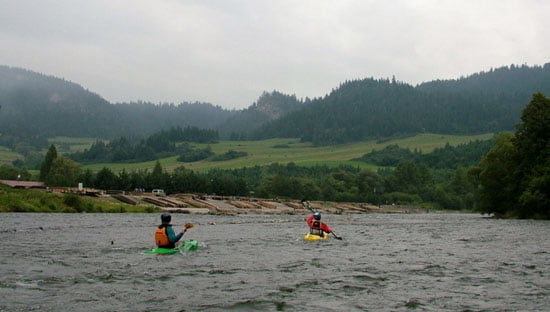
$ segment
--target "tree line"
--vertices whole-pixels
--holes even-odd
[[[346,81],[323,97],[302,100],[276,91],[263,93],[255,104],[244,110],[226,110],[208,103],[164,103],[156,104],[144,102],[111,104],[99,96],[71,82],[21,69],[0,66],[0,144],[27,155],[29,148],[48,148],[47,139],[55,136],[92,137],[111,140],[121,136],[126,138],[143,137],[167,127],[188,126],[217,129],[222,137],[236,139],[263,139],[277,137],[296,137],[320,145],[327,145],[427,132],[451,134],[466,134],[509,131],[513,130],[523,107],[534,92],[550,93],[550,63],[542,66],[511,65],[453,80],[438,80],[414,86],[392,79],[378,79],[370,78]]]
[[[494,144],[494,140],[477,140],[453,146],[447,143],[443,148],[436,148],[432,153],[424,154],[421,150],[415,149],[412,151],[407,148],[402,148],[395,144],[389,145],[379,151],[374,150],[358,158],[354,159],[355,160],[386,167],[396,166],[400,163],[407,162],[412,162],[425,165],[428,167],[436,169],[455,169],[459,167],[467,167],[477,165],[482,156],[488,152]]]
[[[378,79],[370,78],[347,81],[324,97],[311,100],[300,110],[291,112],[279,119],[270,121],[250,132],[250,138],[261,139],[280,137],[297,137],[317,145],[327,145],[404,135],[411,135],[422,133],[467,134],[510,131],[519,120],[521,110],[535,91],[550,93],[550,64],[536,67],[518,66],[504,67],[455,80],[437,81],[423,84],[415,87],[392,79]]]
[[[151,135],[145,139],[132,143],[128,138],[122,137],[106,143],[101,140],[97,140],[90,148],[80,152],[76,152],[68,155],[69,158],[75,161],[83,163],[118,162],[137,162],[148,161],[171,156],[181,153],[186,153],[191,152],[189,145],[176,145],[176,143],[184,141],[188,142],[205,143],[215,143],[219,141],[219,136],[216,130],[201,129],[189,126],[182,129],[181,127],[172,127],[167,130],[162,130]]]
[[[466,177],[466,169],[461,167],[457,169],[437,169],[413,162],[401,162],[394,168],[389,168],[373,171],[350,166],[329,167],[325,166],[303,167],[293,163],[264,166],[247,167],[236,169],[212,169],[204,173],[198,173],[181,166],[170,172],[165,171],[158,161],[152,171],[146,170],[121,171],[116,173],[106,167],[95,173],[89,170],[81,170],[78,163],[57,154],[53,144],[47,153],[40,171],[40,178],[48,185],[74,186],[81,181],[85,186],[108,190],[125,190],[162,188],[168,193],[203,193],[236,196],[254,196],[268,198],[279,198],[321,200],[347,202],[369,202],[375,204],[390,204],[421,205],[434,208],[447,209],[471,209],[473,205],[473,187]]]

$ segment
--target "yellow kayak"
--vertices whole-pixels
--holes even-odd
[[[323,236],[313,234],[309,233],[308,233],[304,235],[304,240],[308,241],[325,240],[330,238],[330,235],[326,233],[323,233]]]

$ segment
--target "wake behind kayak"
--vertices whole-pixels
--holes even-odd
[[[183,252],[188,251],[194,251],[198,249],[199,245],[198,241],[194,240],[189,240],[191,241],[185,241],[180,247],[171,249],[172,248],[163,248],[159,247],[148,250],[143,253],[147,254],[171,254]]]

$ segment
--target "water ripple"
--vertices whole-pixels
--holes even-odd
[[[17,214],[5,213],[0,220],[0,311],[253,311],[550,311],[550,239],[550,222],[526,220],[499,220],[482,218],[478,215],[458,214],[326,216],[328,222],[345,241],[304,242],[305,216],[217,216],[173,215],[174,224],[193,222],[196,226],[185,234],[186,239],[196,239],[202,243],[196,252],[167,255],[146,255],[142,252],[152,247],[152,235],[159,218],[157,214]]]

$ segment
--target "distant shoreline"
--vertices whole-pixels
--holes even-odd
[[[300,201],[296,200],[278,199],[268,199],[245,197],[199,195],[189,194],[175,194],[168,196],[155,196],[130,194],[125,196],[124,200],[130,199],[137,203],[145,201],[149,203],[153,203],[156,209],[162,212],[167,212],[197,214],[226,215],[253,214],[278,214],[282,215],[289,214],[308,214],[312,212],[303,207]],[[435,211],[433,210],[414,206],[384,205],[378,206],[367,203],[333,202],[323,201],[310,201],[310,205],[313,210],[331,214],[392,213],[406,214],[415,213],[429,213]]]

